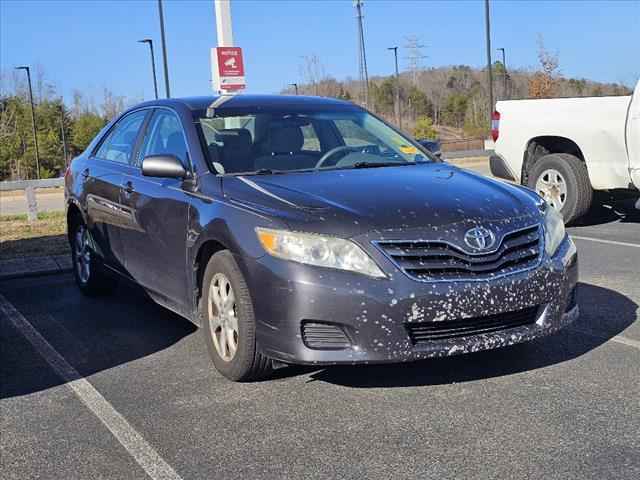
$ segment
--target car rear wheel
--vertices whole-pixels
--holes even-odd
[[[267,377],[272,371],[272,361],[259,352],[256,343],[256,324],[249,289],[239,268],[232,254],[226,250],[214,254],[209,261],[203,277],[201,296],[199,304],[199,312],[202,323],[201,331],[210,356],[217,370],[224,376],[233,381],[253,381]]]
[[[566,223],[570,223],[585,214],[589,209],[592,203],[593,193],[585,164],[578,158],[569,154],[557,153],[543,156],[534,165],[528,176],[528,186],[533,189],[561,213]]]
[[[72,260],[74,276],[77,284],[83,294],[91,296],[111,293],[117,285],[117,280],[112,276],[106,273],[102,264],[92,249],[90,236],[88,230],[83,222],[76,222],[73,226],[71,237]]]

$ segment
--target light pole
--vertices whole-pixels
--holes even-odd
[[[295,93],[295,95],[298,95],[298,84],[296,83],[290,83],[289,85],[294,87]]]
[[[506,99],[507,97],[507,79],[508,77],[507,72],[506,59],[505,48],[500,48],[496,49],[502,52],[502,56],[503,72],[504,89],[503,94]]]
[[[164,24],[164,20],[162,0],[158,0],[158,5],[160,25],[161,35],[162,50],[163,56],[164,76],[165,82],[166,98],[170,98],[170,91],[169,80],[168,67],[167,54],[165,33]]]
[[[388,50],[392,50],[394,52],[395,62],[395,83],[394,108],[397,126],[401,129],[402,125],[400,107],[400,85],[399,80],[398,57],[398,46],[388,47]]]
[[[36,165],[37,173],[37,179],[40,179],[40,162],[38,145],[36,129],[35,113],[30,73],[30,66],[20,66],[15,69],[18,70],[25,70],[27,75],[29,92],[31,111],[32,127],[34,140],[35,152]]]
[[[490,17],[489,0],[485,0],[485,18],[486,40],[487,64],[488,89],[489,99],[489,122],[491,123],[493,116],[494,105],[493,96],[493,79],[492,75],[491,52],[490,25]]]
[[[149,45],[151,58],[152,71],[154,87],[155,99],[158,100],[158,91],[156,75],[155,60],[154,52],[153,43],[152,39],[144,38],[146,39],[138,40],[138,43],[145,43]]]

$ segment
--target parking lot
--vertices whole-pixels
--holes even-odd
[[[155,479],[360,478],[640,478],[640,213],[630,200],[619,200],[597,209],[579,226],[569,229],[579,249],[581,275],[578,299],[582,317],[572,326],[551,337],[495,351],[402,365],[328,368],[282,367],[273,380],[250,384],[229,383],[214,370],[195,326],[152,303],[143,293],[123,284],[113,297],[94,299],[82,298],[69,273],[0,282],[1,345],[0,446],[3,478],[151,478]]]

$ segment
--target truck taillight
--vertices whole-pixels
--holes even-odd
[[[497,111],[492,112],[491,133],[494,142],[498,140],[499,135],[500,113]]]

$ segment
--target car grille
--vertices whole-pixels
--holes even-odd
[[[422,281],[484,279],[528,269],[538,265],[542,251],[540,226],[536,225],[505,235],[497,250],[490,253],[482,253],[470,254],[455,246],[441,241],[388,241],[378,242],[378,246],[394,261],[396,265],[412,278]]]
[[[306,346],[313,349],[324,350],[338,350],[350,348],[351,343],[342,328],[333,324],[313,322],[308,321],[302,323],[302,339]]]
[[[409,323],[405,324],[412,342],[416,345],[428,342],[497,332],[508,329],[533,324],[536,320],[539,307],[535,306],[520,310],[480,317],[448,321]]]

